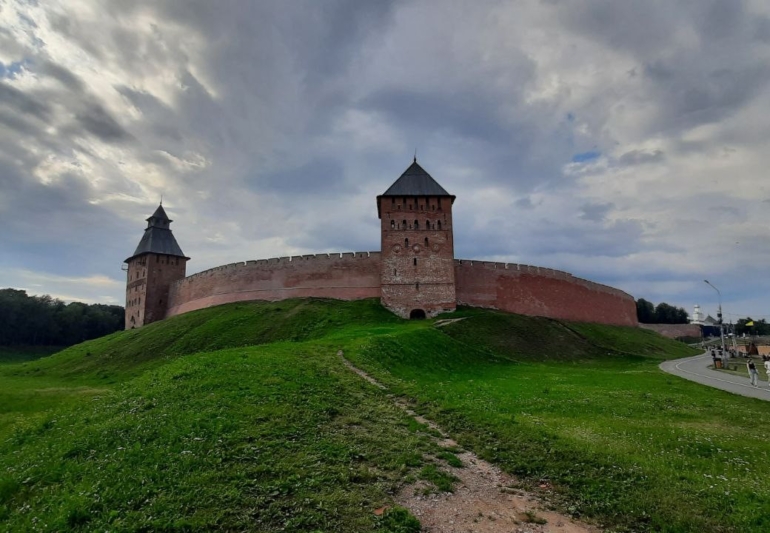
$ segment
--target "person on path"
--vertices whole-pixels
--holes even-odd
[[[770,387],[770,359],[768,359],[764,362],[764,366],[766,370],[768,378],[768,384]]]
[[[752,386],[757,387],[758,385],[758,372],[755,365],[753,359],[748,359],[747,366]]]

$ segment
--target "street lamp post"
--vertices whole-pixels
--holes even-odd
[[[718,319],[720,331],[720,335],[723,357],[727,358],[726,356],[723,325],[721,301],[721,292],[711,283],[707,280],[704,279],[704,282],[714,289],[717,292],[719,305],[718,310]]]

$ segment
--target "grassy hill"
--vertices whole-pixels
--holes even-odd
[[[662,359],[691,355],[690,348],[640,329],[569,323],[465,308],[450,316],[464,319],[436,329],[431,321],[408,322],[396,318],[373,301],[290,300],[278,303],[241,303],[207,309],[85,343],[36,361],[0,364],[0,530],[23,531],[186,531],[209,530],[302,531],[415,531],[406,513],[395,511],[378,518],[372,510],[391,503],[396,488],[420,475],[428,458],[439,453],[427,429],[404,415],[384,392],[367,384],[342,364],[338,350],[445,427],[458,442],[536,487],[546,482],[557,505],[576,515],[591,517],[617,531],[767,531],[770,512],[768,404],[712,390],[661,373],[656,366]]]

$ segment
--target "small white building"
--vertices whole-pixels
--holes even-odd
[[[691,324],[702,325],[704,324],[704,316],[700,309],[700,305],[696,304],[694,306],[692,317],[690,321]]]

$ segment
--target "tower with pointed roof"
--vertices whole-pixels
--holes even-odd
[[[125,328],[130,329],[164,319],[167,307],[169,288],[172,282],[185,278],[186,272],[186,263],[190,258],[185,256],[173,235],[170,226],[171,222],[161,204],[147,220],[148,224],[143,236],[133,255],[125,260],[128,266],[127,273]]]
[[[403,318],[415,318],[432,317],[442,312],[453,311],[456,307],[452,212],[452,206],[455,199],[418,164],[415,156],[414,161],[386,192],[377,197],[378,215],[381,221],[381,301],[383,305]]]

